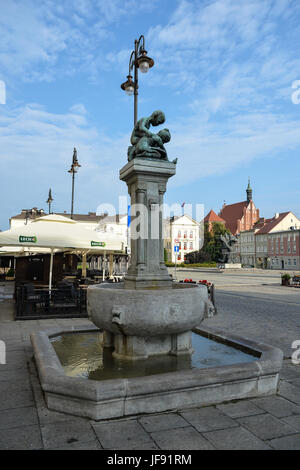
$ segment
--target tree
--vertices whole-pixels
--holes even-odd
[[[218,222],[213,222],[211,230],[209,230],[209,224],[206,222],[204,225],[204,244],[201,249],[187,254],[186,258],[189,263],[214,262],[217,262],[221,256],[222,244],[220,241],[220,236],[230,232],[222,223]]]

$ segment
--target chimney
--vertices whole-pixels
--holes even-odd
[[[275,219],[278,219],[279,217],[279,213],[275,213]]]

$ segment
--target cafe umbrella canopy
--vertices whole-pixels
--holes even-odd
[[[50,256],[49,289],[51,291],[52,281],[53,257],[55,249],[69,249],[81,251],[85,256],[87,252],[99,253],[111,253],[124,251],[123,244],[121,238],[116,235],[108,234],[86,227],[79,223],[71,219],[55,214],[49,214],[49,215],[38,218],[27,225],[20,226],[6,231],[0,232],[0,246],[46,248],[50,249]]]

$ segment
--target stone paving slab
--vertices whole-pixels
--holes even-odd
[[[240,400],[240,401],[233,403],[229,403],[221,405],[217,405],[217,407],[216,408],[226,414],[232,418],[237,418],[241,417],[254,415],[263,413],[264,411],[249,400]]]
[[[285,398],[298,405],[300,405],[300,387],[298,387],[288,382],[284,381],[280,381],[279,388],[279,395]]]
[[[299,450],[300,448],[300,434],[296,434],[294,435],[281,437],[281,438],[271,440],[269,443],[272,447],[273,448],[277,450]]]
[[[191,426],[186,427],[173,429],[155,432],[151,433],[151,437],[159,447],[160,449],[165,450],[213,450],[214,448],[212,444],[200,434]]]
[[[88,421],[82,422],[67,421],[63,421],[63,422],[51,424],[43,425],[41,427],[41,431],[44,445],[45,449],[52,449],[60,447],[65,447],[69,444],[76,444],[80,445],[86,442],[94,441],[95,435],[91,426]]]
[[[267,397],[252,399],[252,403],[253,403],[263,411],[267,412],[278,418],[283,418],[281,417],[289,416],[295,414],[300,414],[300,406],[297,405],[289,401],[284,398],[277,396],[271,396]]]
[[[10,370],[6,369],[6,371],[2,370],[2,366],[0,366],[0,384],[3,382],[8,382],[12,384],[20,382],[25,384],[26,382],[29,389],[30,386],[30,381],[29,374],[27,370],[28,369],[22,370]]]
[[[139,421],[147,432],[161,431],[169,429],[173,429],[175,428],[189,426],[189,423],[179,415],[174,413],[169,413],[167,414],[163,414],[148,416],[143,417],[139,419]]]
[[[300,387],[300,378],[295,379],[289,380],[290,383],[295,386]]]
[[[37,425],[30,426],[26,426],[16,427],[9,429],[0,430],[0,450],[32,450],[43,449],[43,443],[41,438],[40,427]]]
[[[60,447],[56,447],[50,449],[52,450],[101,450],[101,447],[99,442],[97,441],[99,440],[94,439],[93,441],[89,442],[79,443],[77,442],[68,444],[68,445]]]
[[[152,443],[152,440],[148,434],[137,420],[125,420],[123,421],[108,421],[97,424],[92,424],[94,430],[101,444],[104,449],[113,449],[131,448],[140,444],[147,443]]]
[[[271,448],[260,439],[247,430],[242,427],[236,427],[229,429],[221,430],[204,433],[204,436],[214,445],[216,449],[223,450],[266,450]]]
[[[289,416],[284,418],[283,421],[285,422],[294,428],[298,431],[300,432],[300,415],[292,415],[294,416]]]
[[[0,430],[13,428],[28,425],[38,425],[38,417],[37,412],[35,406],[28,406],[30,407],[25,407],[12,409],[8,409],[0,411]]]
[[[0,410],[4,410],[18,408],[22,408],[28,406],[34,406],[34,401],[33,396],[31,390],[14,390],[14,388],[10,383],[10,389],[5,392],[1,393]]]
[[[207,407],[199,409],[195,409],[188,411],[182,411],[181,413],[182,417],[192,425],[197,431],[202,432],[213,430],[228,428],[234,427],[239,425],[233,419],[227,416],[214,407]]]
[[[246,428],[258,437],[263,440],[267,440],[291,434],[295,434],[295,429],[290,426],[282,421],[274,417],[269,414],[262,414],[258,415],[241,418],[236,419],[242,426]]]

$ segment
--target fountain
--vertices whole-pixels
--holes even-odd
[[[168,179],[175,174],[177,159],[169,162],[164,144],[170,140],[170,132],[166,128],[155,134],[150,131],[150,127],[162,124],[166,120],[162,111],[156,111],[149,117],[141,118],[134,127],[128,152],[128,162],[120,171],[120,179],[127,184],[131,200],[132,214],[131,245],[131,263],[123,283],[105,283],[88,287],[87,297],[89,318],[96,326],[81,327],[76,330],[51,330],[32,334],[31,339],[41,382],[49,409],[55,410],[100,420],[144,413],[150,413],[223,402],[234,399],[267,395],[276,392],[279,372],[282,362],[282,352],[275,348],[242,338],[227,335],[199,325],[209,313],[210,307],[206,286],[173,282],[164,263],[164,248],[162,214],[163,199]],[[70,339],[83,334],[83,339],[75,344],[81,344],[90,370],[85,374],[68,373],[67,367]],[[203,355],[203,343],[209,342],[206,366],[193,364],[192,330],[198,348]],[[219,356],[226,355],[226,347],[242,353],[233,362],[211,361],[221,343],[225,348]],[[97,377],[96,368],[105,369],[105,373]],[[61,354],[61,348],[66,349],[65,353]],[[91,341],[94,345],[91,352]]]
[[[128,162],[120,171],[120,179],[126,182],[131,200],[132,219],[131,238],[131,262],[123,285],[115,284],[102,284],[88,289],[88,310],[91,321],[101,329],[105,330],[105,346],[114,348],[114,356],[131,360],[144,359],[154,355],[170,354],[174,355],[191,354],[191,329],[200,324],[208,307],[207,287],[201,286],[173,283],[164,262],[164,248],[162,214],[163,199],[168,179],[174,175],[176,170],[176,163],[168,160],[161,136],[165,133],[170,140],[170,132],[166,129],[154,135],[147,127],[161,124],[166,120],[162,111],[156,111],[149,117],[140,119],[135,126],[131,138],[133,145],[128,151]],[[134,220],[138,217],[138,224]]]

